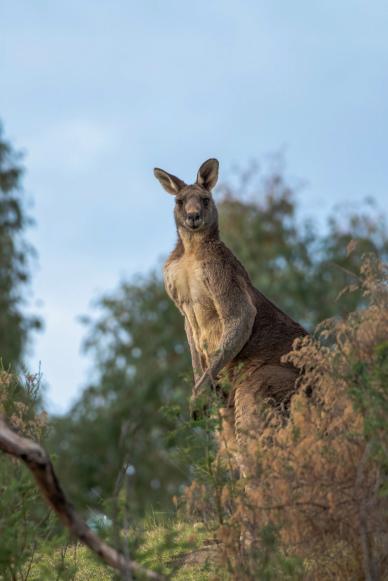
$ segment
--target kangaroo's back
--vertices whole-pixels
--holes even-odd
[[[209,255],[209,268],[211,268],[211,260],[217,262],[222,261],[229,264],[235,272],[237,277],[244,279],[247,290],[256,309],[256,313],[251,335],[238,357],[239,362],[254,357],[255,363],[259,361],[268,362],[277,362],[281,356],[289,352],[295,338],[308,334],[305,329],[271,301],[253,285],[249,275],[242,264],[225,243],[220,240],[212,246],[211,258]],[[237,298],[231,296],[232,300]]]

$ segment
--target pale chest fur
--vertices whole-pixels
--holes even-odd
[[[197,351],[205,356],[216,351],[219,347],[222,331],[222,323],[218,315],[214,301],[206,284],[206,274],[203,264],[192,256],[183,256],[166,264],[164,270],[164,278],[166,290],[169,295],[185,317],[191,328]]]

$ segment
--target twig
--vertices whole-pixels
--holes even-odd
[[[135,561],[128,559],[122,554],[101,540],[86,524],[76,512],[66,496],[59,482],[48,454],[40,445],[29,439],[22,437],[8,427],[3,417],[0,416],[0,448],[3,452],[20,459],[25,463],[33,475],[45,499],[71,533],[109,565],[123,574],[131,573],[143,575],[147,579],[161,581],[165,578],[157,573],[144,568]]]
[[[376,564],[373,558],[373,553],[370,540],[370,533],[368,523],[368,516],[366,503],[362,500],[359,505],[358,509],[359,531],[363,562],[364,573],[366,581],[377,581],[378,578],[376,570]],[[356,481],[355,486],[357,495],[359,491],[363,486],[364,472],[370,454],[371,444],[369,443],[366,447],[363,455],[357,469]]]

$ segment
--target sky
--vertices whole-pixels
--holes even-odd
[[[32,372],[40,367],[47,387],[46,402],[51,412],[64,413],[80,394],[92,372],[91,361],[80,352],[85,330],[78,317],[91,312],[91,305],[101,293],[114,289],[121,280],[160,265],[160,260],[172,248],[175,238],[171,198],[163,192],[151,173],[154,166],[162,167],[188,182],[193,181],[200,164],[210,156],[220,159],[222,180],[227,178],[235,166],[280,150],[284,151],[289,176],[304,179],[307,185],[298,195],[302,211],[320,220],[339,202],[357,207],[366,196],[373,196],[385,210],[388,190],[388,5],[386,0],[327,0],[323,2],[266,0],[162,0],[66,0],[3,0],[0,5],[0,116],[7,138],[26,154],[24,187],[36,225],[27,235],[40,256],[34,271],[30,309],[44,318],[45,330],[35,337],[28,362]]]

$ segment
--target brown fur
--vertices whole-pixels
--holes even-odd
[[[253,286],[247,272],[231,251],[219,238],[217,210],[210,192],[217,180],[219,163],[215,160],[209,160],[200,167],[196,184],[188,186],[176,177],[161,170],[155,170],[155,175],[169,193],[176,195],[177,202],[175,212],[178,235],[177,245],[164,265],[164,278],[167,292],[185,318],[185,327],[191,352],[195,383],[194,398],[205,379],[215,382],[222,371],[233,387],[228,404],[233,413],[224,413],[240,445],[244,445],[244,435],[257,431],[258,401],[265,399],[272,401],[278,407],[286,406],[295,388],[297,372],[292,366],[281,363],[281,357],[290,351],[295,338],[307,334],[303,328],[278,308]]]

